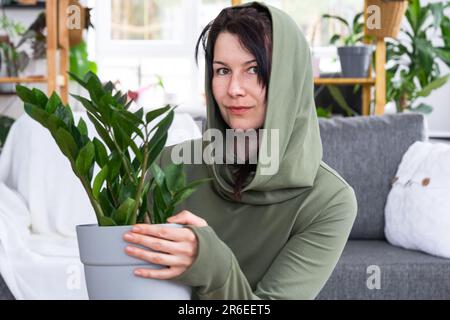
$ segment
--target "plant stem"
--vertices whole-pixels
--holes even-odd
[[[81,181],[83,186],[86,191],[97,218],[97,220],[100,226],[100,218],[105,216],[101,207],[94,198],[91,191],[90,184],[86,181],[84,177],[78,175],[78,177]]]
[[[141,200],[141,194],[145,179],[145,172],[147,165],[149,155],[147,151],[148,151],[148,133],[147,128],[145,128],[145,132],[146,136],[144,147],[144,157],[141,169],[141,175],[140,179],[136,193],[135,206],[134,206],[132,215],[137,215],[137,212],[140,206]]]
[[[131,174],[131,170],[128,165],[124,158],[125,158],[125,156],[123,152],[119,146],[116,140],[114,135],[112,134],[111,129],[109,126],[107,129],[116,148],[119,153],[123,164],[128,176],[130,180],[131,181],[135,183],[137,182]]]
[[[115,207],[119,207],[120,205],[117,200],[114,196],[112,189],[112,185],[111,187],[108,183],[107,186],[107,191],[109,192],[109,196],[110,194],[112,201],[113,199],[114,205]]]

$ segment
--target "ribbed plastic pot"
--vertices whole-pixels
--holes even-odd
[[[371,59],[372,48],[367,45],[363,45],[359,46],[345,46],[337,48],[342,70],[342,76],[345,78],[357,78],[368,77],[368,71]]]
[[[130,256],[125,253],[125,247],[130,244],[123,239],[123,235],[131,230],[132,226],[101,227],[95,224],[89,225],[80,225],[76,227],[77,236],[81,261],[84,265],[86,283],[89,299],[94,300],[191,300],[191,287],[172,280],[149,279],[136,276],[133,272],[136,268],[160,269],[166,266],[152,264]],[[162,224],[169,227],[183,227],[178,224]]]

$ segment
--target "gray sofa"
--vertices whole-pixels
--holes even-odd
[[[391,184],[403,155],[411,144],[418,140],[427,140],[423,114],[403,114],[348,118],[336,118],[329,120],[320,120],[320,126],[324,152],[323,159],[343,176],[355,190],[358,202],[358,214],[347,244],[341,257],[330,278],[316,299],[450,299],[450,259],[444,259],[416,251],[404,249],[390,245],[386,240],[384,234],[384,208]],[[379,283],[375,285],[374,277],[379,277]]]
[[[450,260],[436,257],[416,251],[407,250],[390,245],[384,237],[384,207],[391,183],[403,155],[413,142],[426,139],[424,117],[420,114],[399,114],[392,115],[346,118],[320,119],[320,126],[324,152],[324,161],[337,170],[354,188],[358,199],[358,214],[348,242],[340,259],[330,278],[316,299],[450,299]],[[0,299],[13,298],[0,276]],[[379,287],[377,282],[373,277],[379,277]]]

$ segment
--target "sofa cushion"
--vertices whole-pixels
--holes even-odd
[[[316,299],[450,299],[450,260],[429,255],[418,251],[408,250],[393,246],[382,240],[349,240],[340,259],[328,281]],[[379,276],[379,290],[377,286],[375,276]]]
[[[380,116],[357,117],[345,118],[319,119],[320,129],[323,147],[323,160],[338,172],[354,188],[358,203],[358,213],[349,239],[384,239],[384,210],[387,197],[391,187],[391,182],[394,177],[403,155],[411,144],[417,141],[426,141],[424,115],[417,113],[403,113],[401,114],[388,114]]]

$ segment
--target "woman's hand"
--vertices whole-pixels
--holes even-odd
[[[131,246],[127,246],[125,252],[131,256],[155,264],[167,266],[169,268],[155,269],[137,269],[134,271],[135,275],[146,278],[163,279],[170,279],[181,274],[191,266],[197,255],[198,244],[197,239],[193,231],[188,228],[177,228],[148,224],[138,224],[132,227],[132,231],[125,234],[123,239],[128,242],[141,245],[159,252],[155,252]],[[171,217],[166,221],[169,223],[174,223],[192,225],[201,227],[209,225],[205,220],[184,209],[183,211]]]

